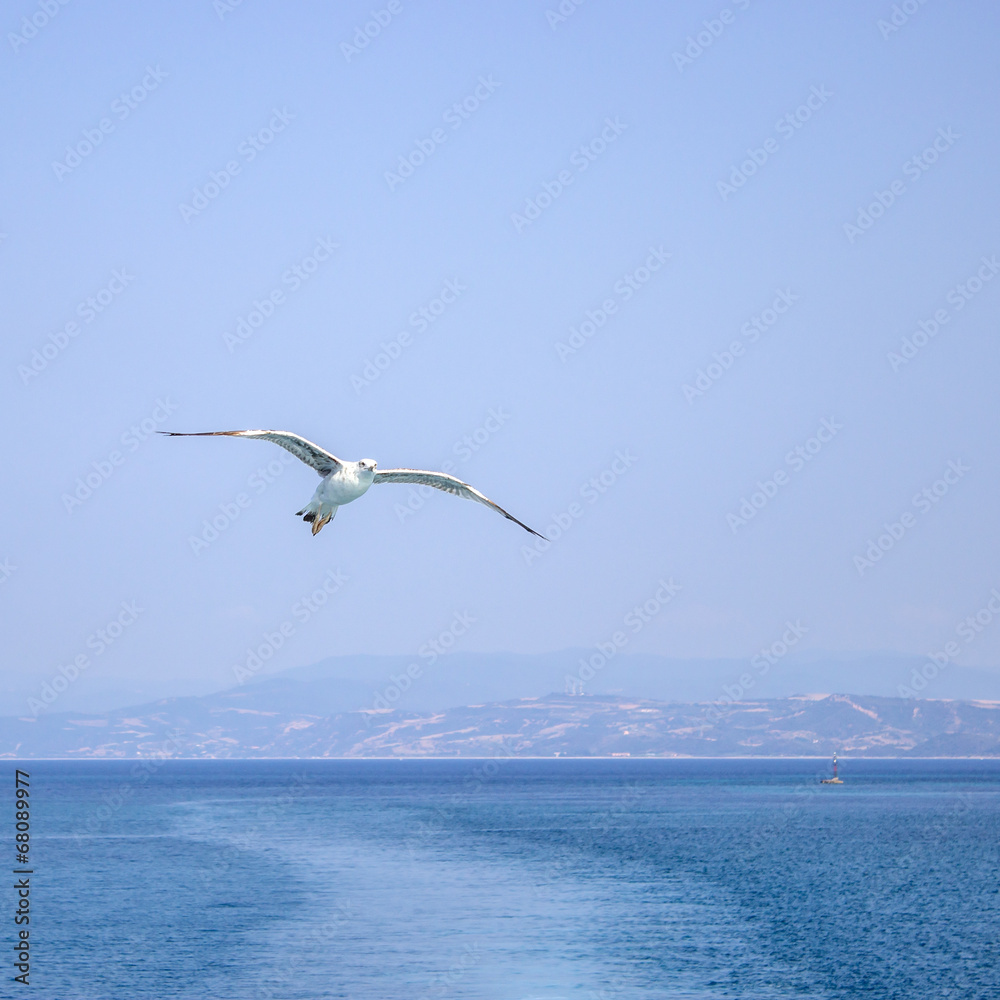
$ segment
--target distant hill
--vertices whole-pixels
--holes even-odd
[[[364,654],[344,655],[278,672],[261,671],[240,689],[258,691],[262,708],[294,709],[307,705],[315,715],[334,715],[375,707],[380,695],[403,711],[440,711],[466,705],[545,696],[551,693],[577,693],[572,680],[580,675],[581,662],[595,656],[594,649],[571,649],[534,654],[456,652],[434,657],[424,648],[421,655],[397,656]],[[924,659],[890,653],[844,654],[822,653],[790,654],[769,664],[760,659],[680,659],[651,654],[621,652],[596,671],[583,687],[583,694],[677,702],[704,702],[724,699],[738,678],[750,671],[754,683],[742,696],[769,700],[814,692],[849,691],[865,696],[910,697],[900,686],[908,687]],[[161,699],[226,695],[160,676],[151,679],[138,669],[130,672],[129,690],[100,674],[86,675],[60,695],[51,708],[57,712],[102,714]],[[1000,671],[949,665],[920,693],[921,697],[959,700],[1000,699]],[[0,711],[5,715],[32,714],[29,698],[40,698],[40,682],[27,682],[20,671],[0,672]],[[393,679],[416,669],[415,681],[401,692]]]
[[[581,664],[594,654],[594,650],[570,649],[539,654],[481,653],[454,652],[430,662],[418,656],[345,655],[274,674],[263,674],[245,687],[263,685],[270,699],[283,702],[308,696],[310,705],[323,705],[321,715],[372,708],[378,695],[392,695],[393,681],[416,664],[420,676],[392,704],[404,710],[434,711],[472,704],[545,696],[551,693],[577,693],[572,680],[579,677]],[[923,658],[889,654],[789,656],[764,669],[751,668],[746,659],[675,659],[653,654],[620,653],[605,664],[584,684],[584,694],[636,697],[670,702],[699,702],[724,700],[727,688],[749,669],[755,679],[746,697],[774,699],[814,692],[848,691],[880,697],[900,697],[899,685],[910,686],[914,672],[926,662]],[[950,665],[921,694],[929,698],[968,700],[1000,699],[1000,672]]]
[[[389,708],[325,714],[315,705],[269,697],[269,688],[261,683],[202,698],[171,699],[105,715],[55,713],[35,719],[0,718],[0,757],[128,758],[161,755],[218,758],[294,757],[547,756],[828,756],[834,751],[853,756],[1000,756],[1000,702],[922,700],[846,695],[819,695],[738,701],[732,704],[667,702],[596,695],[551,695],[426,711]]]

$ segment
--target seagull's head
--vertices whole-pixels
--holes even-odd
[[[375,460],[369,459],[361,459],[358,463],[359,470],[364,473],[374,473],[377,464]]]

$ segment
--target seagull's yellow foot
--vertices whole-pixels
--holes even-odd
[[[312,525],[312,533],[314,536],[333,518],[333,512],[332,511],[321,514],[323,515],[313,520]]]

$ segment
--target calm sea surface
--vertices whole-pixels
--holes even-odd
[[[718,760],[494,761],[170,761],[138,769],[135,762],[27,762],[32,802],[31,987],[12,982],[13,890],[4,895],[4,995],[52,1000],[131,998],[339,998],[393,1000],[416,998],[836,998],[1000,998],[1000,761],[846,761],[842,786],[820,786],[827,762]],[[2,767],[13,803],[14,764]],[[12,806],[2,821],[14,830]]]

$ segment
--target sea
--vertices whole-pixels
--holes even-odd
[[[821,784],[831,765],[815,759],[519,759],[501,754],[491,760],[110,760],[6,762],[9,869],[14,870],[14,768],[23,769],[30,784],[30,985],[15,981],[15,892],[3,893],[4,996],[67,1000],[137,1000],[141,998],[421,1000],[428,998],[539,1000],[866,998],[909,1000],[1000,997],[1000,760],[847,759],[840,762],[841,785]]]

